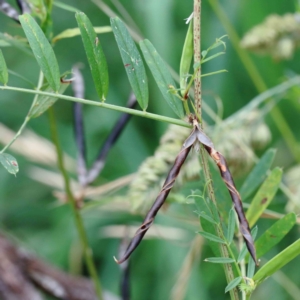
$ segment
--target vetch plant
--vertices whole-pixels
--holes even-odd
[[[39,22],[34,19],[36,6],[31,5],[32,12],[23,14],[16,18],[18,12],[8,6],[1,10],[7,15],[20,23],[25,34],[28,44],[15,39],[11,44],[33,54],[40,68],[39,82],[36,89],[9,86],[8,70],[3,53],[0,50],[0,74],[1,90],[32,94],[34,98],[30,109],[18,133],[0,152],[0,162],[10,173],[15,174],[20,170],[15,158],[7,152],[31,119],[36,118],[48,111],[50,128],[57,155],[58,165],[64,181],[66,197],[71,207],[87,268],[94,285],[95,293],[97,298],[105,300],[80,210],[86,207],[85,198],[86,188],[96,180],[106,163],[106,157],[129,121],[131,114],[179,126],[185,127],[187,132],[179,153],[168,159],[160,158],[165,164],[163,169],[155,179],[167,176],[159,193],[125,251],[120,251],[120,259],[115,259],[118,264],[124,264],[122,280],[122,294],[124,299],[129,298],[129,266],[127,260],[136,249],[154,222],[159,211],[165,203],[191,151],[199,152],[200,167],[197,171],[202,179],[197,181],[198,188],[188,198],[194,201],[201,228],[197,233],[206,239],[211,247],[214,256],[205,258],[205,262],[222,264],[227,282],[225,293],[229,292],[231,299],[250,299],[257,286],[300,254],[299,240],[294,242],[259,268],[259,259],[281,241],[298,221],[294,212],[283,216],[263,233],[255,224],[265,213],[279,188],[288,193],[282,183],[282,169],[278,167],[271,169],[275,154],[273,149],[266,151],[247,177],[238,192],[225,157],[218,151],[208,135],[213,131],[205,123],[202,116],[203,107],[202,98],[202,78],[228,72],[224,69],[202,74],[202,65],[225,54],[226,46],[223,36],[219,38],[206,50],[201,50],[201,0],[194,0],[193,15],[189,22],[179,67],[179,89],[167,65],[150,40],[144,39],[140,41],[138,48],[124,22],[118,17],[110,18],[111,28],[95,28],[85,13],[61,4],[64,9],[74,11],[78,27],[65,31],[53,38],[51,12],[53,3],[41,4],[43,9],[37,15]],[[74,102],[74,128],[77,150],[77,175],[81,191],[80,197],[75,197],[64,163],[53,106],[58,99]],[[96,157],[89,168],[87,164],[84,125],[83,104],[119,111],[123,113],[104,142]],[[109,81],[109,66],[97,32],[113,32],[132,91],[126,107],[110,104],[108,95]],[[61,74],[53,46],[58,39],[62,40],[80,34],[96,91],[100,102],[85,99],[84,80],[77,63],[72,70]],[[177,115],[178,119],[148,112],[149,93],[147,76],[144,61],[145,61],[162,95],[173,112]],[[266,102],[273,106],[277,103],[270,103],[269,98],[284,92],[295,85],[299,84],[299,78],[295,78],[255,98],[249,106],[241,109],[241,114],[249,114]],[[245,215],[242,199],[251,199],[250,204]],[[63,94],[71,83],[75,97]],[[210,167],[207,153],[217,167],[218,171]],[[238,120],[241,116],[237,115],[227,121],[227,125]],[[230,204],[225,200],[229,193],[232,202]],[[66,79],[67,75],[71,73],[75,76],[71,79]],[[220,46],[222,51],[214,53]],[[137,102],[141,110],[135,108]],[[210,1],[215,6],[217,1]],[[129,198],[131,190],[126,194]]]

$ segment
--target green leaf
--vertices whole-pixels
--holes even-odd
[[[210,223],[218,225],[216,224],[218,224],[213,218],[208,215],[203,211],[201,212],[196,212],[200,217],[205,219],[210,222]]]
[[[42,114],[58,100],[58,98],[56,97],[47,96],[43,95],[38,95],[33,106],[32,107],[29,112],[28,115],[29,118],[34,118],[38,117]],[[61,83],[59,89],[58,94],[63,94],[69,85],[68,83]],[[53,89],[48,85],[47,85],[41,89],[42,91],[47,92],[53,93]]]
[[[180,64],[180,73],[179,71],[180,77],[180,87],[181,95],[184,96],[185,89],[187,88],[187,78],[189,74],[190,66],[192,61],[193,55],[193,21],[191,20],[189,24],[182,52]]]
[[[243,245],[238,257],[237,261],[240,262],[244,259],[248,251],[248,250],[245,243],[243,243]],[[257,235],[258,229],[258,228],[256,225],[251,231],[251,234],[254,241]]]
[[[272,171],[260,188],[252,201],[246,214],[246,217],[249,223],[250,228],[254,225],[259,218],[263,212],[268,206],[272,200],[276,193],[280,184],[282,175],[282,170],[278,167],[272,170]]]
[[[0,49],[0,82],[1,82],[5,85],[7,84],[8,80],[8,72],[6,64],[2,51]]]
[[[197,233],[209,240],[214,242],[221,243],[225,244],[226,242],[222,239],[215,235],[211,234],[207,232],[204,232],[199,231],[195,232]]]
[[[260,283],[265,279],[273,274],[287,264],[292,260],[299,255],[300,255],[300,239],[298,239],[298,240],[285,249],[269,261],[257,271],[257,272],[252,279],[258,283]]]
[[[64,31],[54,37],[52,40],[53,43],[57,42],[59,40],[67,38],[71,38],[77,36],[81,34],[79,28],[72,28],[70,29],[64,30]],[[96,34],[99,34],[111,32],[112,30],[110,26],[103,26],[101,27],[94,27]]]
[[[258,187],[263,181],[266,176],[267,172],[270,168],[273,162],[276,153],[276,149],[269,149],[261,158],[259,161],[250,173],[244,182],[240,190],[241,198],[244,199],[250,196]]]
[[[12,155],[4,153],[0,153],[0,163],[6,168],[9,173],[16,175],[16,174],[19,170],[18,164],[16,160]]]
[[[203,261],[214,263],[226,264],[227,263],[234,263],[235,261],[235,260],[231,258],[221,257],[210,257],[212,258],[207,258]]]
[[[120,19],[116,17],[110,19],[113,32],[121,55],[130,84],[138,102],[142,109],[145,111],[148,105],[149,92],[148,91],[148,85],[145,68],[142,59],[138,50],[124,23]]]
[[[85,50],[87,56],[93,79],[97,93],[99,97],[104,102],[108,93],[109,82],[109,78],[107,64],[105,56],[95,32],[95,31],[90,21],[86,15],[82,12],[78,12],[75,16],[80,30]]]
[[[230,244],[232,242],[234,235],[235,228],[236,222],[235,212],[233,208],[232,208],[229,213],[228,225],[227,236],[227,242]]]
[[[226,287],[225,289],[225,293],[226,293],[233,289],[234,288],[241,282],[242,278],[243,277],[238,277],[236,278],[235,278],[230,282],[229,283]]]
[[[283,239],[296,223],[297,219],[295,213],[289,213],[275,223],[256,241],[255,246],[257,250],[257,256],[258,258],[262,256],[266,253],[278,243]]]
[[[22,26],[31,48],[38,63],[44,75],[52,89],[57,92],[60,87],[60,75],[58,63],[53,50],[51,46],[40,27],[32,17],[28,14],[24,14],[19,17]]]
[[[149,40],[144,40],[140,42],[140,46],[148,66],[149,67],[156,82],[164,98],[173,110],[180,118],[184,118],[184,113],[182,101],[174,94],[169,92],[169,87],[175,87],[175,83],[166,64],[156,50]]]
[[[247,276],[248,278],[252,278],[254,274],[255,270],[255,266],[256,266],[254,261],[252,257],[249,258],[249,259],[247,271]]]

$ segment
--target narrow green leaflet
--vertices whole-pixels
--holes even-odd
[[[148,85],[145,68],[142,59],[138,50],[124,23],[120,19],[116,17],[110,19],[113,32],[121,55],[130,84],[138,102],[142,109],[145,111],[148,105],[149,92],[148,91]]]
[[[221,257],[210,257],[212,258],[207,258],[203,261],[214,263],[226,264],[227,263],[234,263],[235,261],[235,260],[231,258]]]
[[[161,92],[164,98],[176,114],[182,119],[185,115],[184,113],[183,106],[182,102],[176,95],[169,91],[170,87],[175,87],[175,83],[166,64],[156,50],[149,40],[144,40],[140,42],[140,46],[146,61]]]
[[[16,174],[19,170],[18,164],[16,160],[12,155],[4,153],[0,153],[0,162],[9,173],[16,175]]]
[[[60,87],[60,75],[58,63],[54,53],[53,49],[39,26],[33,18],[28,14],[24,14],[19,17],[22,26],[31,48],[38,63],[44,75],[52,89],[57,92]]]
[[[227,237],[227,242],[230,244],[232,242],[234,235],[235,228],[236,222],[235,212],[233,208],[232,208],[229,213],[228,224],[227,234],[226,239]]]
[[[261,158],[244,182],[240,190],[241,198],[244,199],[250,196],[258,187],[263,181],[266,176],[267,172],[270,168],[273,162],[276,153],[276,149],[269,149]]]
[[[281,169],[277,167],[277,168],[273,169],[256,194],[250,205],[248,211],[247,209],[246,217],[249,223],[250,228],[254,225],[259,218],[263,212],[268,206],[272,200],[276,193],[280,184],[282,175],[282,171]]]
[[[8,80],[8,72],[6,64],[2,51],[0,49],[0,82],[4,84],[5,85],[7,84]]]
[[[287,234],[293,227],[296,223],[297,219],[295,213],[289,213],[275,223],[256,241],[255,246],[257,250],[257,257],[259,258],[261,257],[271,249],[284,238]]]
[[[234,279],[230,282],[229,283],[226,287],[225,289],[225,293],[226,293],[233,289],[234,288],[241,282],[242,278],[243,277],[238,277]]]
[[[221,243],[225,244],[226,242],[222,239],[215,235],[211,234],[207,232],[205,232],[197,231],[197,233],[213,242]]]
[[[43,95],[38,95],[34,104],[30,110],[28,114],[29,119],[30,118],[34,118],[38,117],[42,114],[58,100],[58,98],[56,97],[47,96]],[[59,89],[58,94],[63,94],[69,85],[69,83],[61,83]],[[45,87],[41,89],[42,91],[49,92],[53,93],[53,89],[48,85],[45,86]]]
[[[180,77],[180,87],[181,95],[184,96],[185,89],[187,88],[187,82],[190,68],[193,56],[193,19],[189,24],[188,30],[186,36],[183,48],[180,64],[180,73],[179,71]]]
[[[197,213],[201,219],[202,218],[203,218],[210,222],[210,223],[215,224],[217,225],[218,223],[211,217],[204,212],[197,212]]]
[[[109,78],[107,64],[106,59],[98,38],[93,27],[93,26],[87,16],[83,12],[79,12],[75,15],[81,33],[82,39],[87,57],[91,71],[96,90],[99,97],[102,101],[105,101],[108,93],[109,82]]]
[[[248,278],[252,278],[254,274],[255,270],[255,266],[256,266],[254,261],[252,257],[249,258],[249,259],[247,271],[247,276]]]
[[[52,40],[53,43],[57,42],[59,40],[67,38],[71,38],[77,36],[81,34],[79,28],[70,28],[72,29],[67,29],[63,31],[59,34],[55,36]],[[94,27],[96,34],[99,34],[111,32],[112,30],[110,26],[103,26],[101,27]]]
[[[298,240],[285,249],[273,258],[260,268],[254,276],[252,279],[258,283],[260,283],[268,277],[270,276],[287,264],[292,260],[299,255],[300,255],[300,239],[298,239]]]

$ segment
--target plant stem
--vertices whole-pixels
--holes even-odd
[[[34,90],[14,87],[6,86],[0,86],[0,89],[4,90],[8,90],[17,91],[25,93],[43,95],[61,99],[74,102],[78,102],[84,104],[101,107],[134,115],[151,119],[168,123],[173,124],[184,127],[191,128],[192,126],[188,123],[184,121],[151,113],[146,112],[138,110],[114,105],[101,102],[94,101],[60,94]]]
[[[248,73],[256,88],[259,93],[265,92],[268,88],[255,65],[246,51],[246,50],[240,47],[240,39],[237,33],[219,4],[218,0],[209,0],[210,5],[213,9],[226,30],[231,41],[236,51]],[[291,153],[295,159],[299,163],[300,161],[300,155],[298,143],[293,133],[285,119],[280,110],[277,106],[274,106],[270,113],[271,117],[273,118],[274,122],[282,135]]]
[[[76,226],[78,233],[83,249],[84,255],[88,270],[89,274],[93,281],[96,294],[99,300],[103,300],[102,294],[102,290],[101,286],[93,259],[92,254],[92,250],[89,248],[87,236],[81,215],[76,206],[76,201],[73,195],[70,187],[70,183],[68,175],[64,166],[63,157],[62,151],[60,146],[54,113],[53,108],[49,108],[49,114],[50,126],[52,138],[56,148],[58,162],[58,166],[60,170],[64,180],[65,188],[68,200],[70,204],[74,217]]]
[[[194,101],[196,112],[195,110],[196,115],[200,117],[202,120],[201,113],[201,103],[202,99],[201,94],[201,0],[194,0],[194,12],[193,19],[194,17],[193,28],[194,52],[194,64],[199,64],[199,68],[197,69],[195,73],[194,86]],[[201,119],[199,121],[202,123]]]
[[[200,125],[202,128],[201,105],[201,53],[201,0],[194,0],[194,27],[193,31],[194,45],[194,64],[199,63],[199,68],[196,73],[194,82],[195,84],[195,88],[194,99],[195,103],[196,114],[199,119]],[[215,195],[212,183],[212,181],[206,154],[203,145],[201,145],[200,150],[200,158],[203,169],[206,183],[207,182],[209,198],[217,206]],[[231,264],[224,264],[224,269],[226,278],[228,283],[234,279],[234,275]],[[229,257],[227,246],[223,244],[219,244],[220,252],[223,257]],[[232,300],[239,300],[239,296],[237,288],[233,288],[235,289],[230,290],[230,296]],[[221,239],[224,235],[221,227],[215,226],[216,233]]]
[[[15,141],[22,133],[27,124],[30,120],[30,119],[27,115],[24,120],[23,123],[16,134],[12,139],[0,152],[0,153],[4,153]],[[40,72],[37,88],[39,91],[42,86],[44,78],[44,76],[42,72]],[[35,94],[35,96],[33,100],[32,104],[29,111],[31,110],[37,100],[38,96],[38,94]]]

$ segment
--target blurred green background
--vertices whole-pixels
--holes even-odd
[[[69,206],[58,201],[53,194],[53,187],[43,184],[32,178],[32,168],[36,166],[57,172],[56,165],[46,166],[12,151],[7,151],[16,157],[21,170],[15,177],[0,168],[0,229],[15,237],[18,243],[55,265],[69,272],[87,274],[80,252],[78,238]],[[131,260],[131,277],[132,299],[154,300],[178,299],[229,299],[229,295],[224,293],[226,280],[221,266],[203,262],[203,258],[213,256],[206,242],[198,250],[199,259],[193,263],[190,277],[185,286],[186,294],[184,298],[171,296],[183,263],[199,227],[193,205],[170,204],[169,210],[158,215],[155,223],[183,230],[184,238],[180,240],[169,240],[164,237],[143,241]],[[150,40],[167,63],[178,72],[181,52],[187,28],[184,20],[192,13],[193,1],[160,0],[119,0],[137,25],[142,36]],[[111,257],[118,254],[120,239],[104,236],[102,229],[109,225],[128,224],[137,225],[143,218],[130,214],[121,202],[117,206],[101,205],[105,198],[99,198],[93,208],[84,210],[83,215],[90,243],[93,249],[97,268],[104,288],[119,295],[120,270]],[[104,170],[94,185],[99,185],[137,171],[138,167],[148,156],[153,154],[168,125],[147,119],[133,117],[110,153]],[[204,101],[216,112],[217,106],[211,94],[218,95],[222,100],[225,118],[240,109],[258,94],[244,67],[232,46],[230,39],[226,39],[226,54],[204,65],[203,73],[224,69],[229,72],[203,78]],[[221,3],[222,7],[240,36],[271,14],[295,13],[295,1],[228,0]],[[115,40],[112,33],[98,35],[109,65],[110,85],[107,103],[125,106],[130,91],[130,87]],[[94,107],[84,107],[84,114],[88,161],[90,165],[120,113]],[[77,37],[58,41],[54,49],[62,72],[70,70],[74,64],[79,62],[83,64],[82,72],[85,79],[85,99],[97,99],[81,38]],[[0,122],[12,130],[17,131],[30,108],[32,95],[1,91]],[[299,52],[295,52],[293,59],[288,61],[275,61],[269,56],[250,55],[269,88],[281,83],[287,74],[299,73]],[[269,298],[276,300],[295,299],[286,291],[292,286],[300,284],[299,270],[300,258],[296,259],[283,269],[288,281],[282,286],[275,275],[257,289],[253,298],[257,300]],[[55,105],[60,139],[64,152],[75,160],[76,156],[73,128],[72,103],[60,100]],[[1,47],[9,69],[22,75],[36,84],[39,73],[38,65],[33,58],[14,48]],[[202,49],[208,48],[216,39],[227,33],[206,0],[202,3]],[[267,115],[265,119],[272,133],[272,139],[267,146],[278,149],[274,165],[282,167],[285,171],[297,164],[271,118]],[[300,104],[297,91],[285,96],[278,106],[299,142],[299,120]],[[90,19],[94,26],[109,26],[109,17],[91,1],[67,1],[62,1],[83,11]],[[148,73],[150,91],[149,112],[175,117],[163,99],[149,71]],[[53,6],[53,29],[55,35],[66,29],[77,27],[74,14]],[[47,112],[40,117],[31,121],[27,127],[43,138],[51,140]],[[0,32],[23,36],[22,28],[1,13],[0,18]],[[299,237],[298,226],[276,247],[265,256],[267,260]],[[284,214],[288,199],[279,193],[270,208]],[[10,74],[9,85],[30,88],[25,82]],[[262,219],[258,224],[260,234],[275,221]],[[115,12],[118,1],[102,1]],[[186,187],[185,194],[198,187],[196,182]],[[214,123],[205,113],[205,118],[208,124]],[[238,180],[238,188],[246,174]],[[73,95],[70,87],[65,94]],[[35,157],[35,145],[30,148]],[[179,214],[183,220],[172,217]],[[72,178],[76,179],[76,174],[71,172]],[[9,1],[13,6],[15,1]]]

